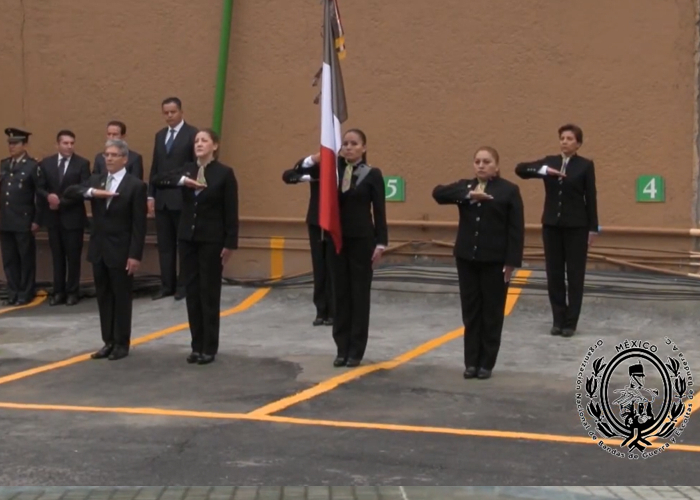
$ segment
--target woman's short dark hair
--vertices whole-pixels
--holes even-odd
[[[214,152],[214,158],[218,160],[219,149],[220,151],[220,140],[219,136],[217,132],[210,128],[200,128],[197,133],[204,132],[209,136],[213,143],[219,146]]]
[[[558,134],[561,138],[562,133],[567,131],[572,133],[575,137],[578,143],[581,144],[583,143],[583,134],[582,129],[578,126],[574,124],[568,124],[561,126],[558,130]]]
[[[361,140],[363,145],[367,145],[367,138],[365,133],[361,130],[357,128],[353,128],[346,131],[344,135],[346,135],[350,133],[354,133],[359,136]],[[366,164],[367,162],[367,155],[366,151],[365,151],[362,156],[362,162]]]

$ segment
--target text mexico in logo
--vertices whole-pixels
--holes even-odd
[[[576,403],[579,416],[584,428],[592,439],[598,441],[598,445],[610,454],[629,459],[647,458],[658,455],[674,444],[687,425],[692,410],[693,380],[689,365],[682,352],[672,340],[666,337],[660,353],[657,346],[647,341],[639,340],[626,340],[609,350],[612,357],[607,360],[603,340],[599,340],[589,348],[578,373],[576,385]],[[605,444],[608,439],[622,440],[616,445]]]

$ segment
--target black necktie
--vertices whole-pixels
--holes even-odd
[[[62,183],[64,176],[64,174],[66,159],[62,157],[59,163],[59,183]]]

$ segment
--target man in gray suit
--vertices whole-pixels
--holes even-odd
[[[141,180],[143,180],[143,159],[141,154],[129,149],[128,159],[126,166],[126,171]],[[107,140],[125,140],[126,132],[126,126],[123,122],[114,120],[109,122],[107,126]],[[106,172],[105,160],[102,151],[95,156],[93,174],[102,174]]]

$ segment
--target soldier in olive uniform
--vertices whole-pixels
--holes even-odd
[[[31,302],[35,296],[36,252],[35,234],[39,227],[40,213],[37,203],[37,191],[43,189],[43,178],[38,162],[27,154],[26,147],[30,133],[14,128],[8,128],[4,130],[8,138],[10,157],[0,162],[0,247],[4,271],[7,281],[8,292],[7,305],[22,305]]]

